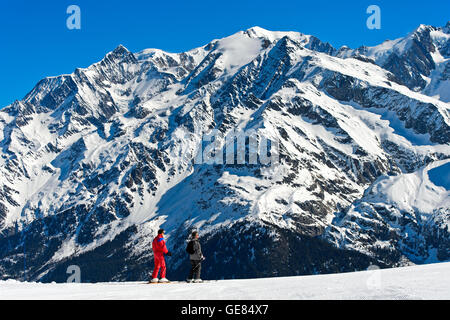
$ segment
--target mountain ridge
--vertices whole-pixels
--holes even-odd
[[[154,48],[132,53],[121,44],[97,63],[68,75],[42,79],[24,99],[0,110],[1,158],[0,220],[1,226],[0,250],[2,278],[27,276],[44,281],[63,280],[68,263],[79,264],[92,281],[142,279],[146,277],[152,236],[161,225],[167,229],[168,243],[178,260],[169,267],[174,276],[181,277],[183,272],[183,246],[186,236],[192,228],[200,229],[204,237],[206,254],[212,257],[204,273],[215,277],[258,276],[320,273],[363,269],[369,265],[392,266],[448,259],[448,228],[445,223],[449,208],[436,207],[436,214],[408,207],[392,210],[389,196],[382,199],[387,203],[381,206],[366,198],[367,190],[378,185],[381,177],[404,177],[418,173],[425,167],[447,160],[450,154],[449,103],[402,86],[401,74],[383,68],[367,58],[350,54],[345,58],[335,49],[314,37],[292,32],[270,32],[257,26],[182,53],[168,53]],[[253,132],[258,141],[269,140],[279,145],[277,163],[250,163],[249,136],[244,148],[244,163],[196,163],[195,156],[216,143],[220,154],[227,152],[228,136],[236,132]],[[448,190],[431,184],[438,196],[448,199]],[[392,224],[389,219],[401,215],[410,217]],[[411,242],[398,241],[409,234]],[[204,137],[215,135],[214,144]],[[233,265],[232,261],[240,261],[240,267]],[[268,266],[257,270],[255,264]]]

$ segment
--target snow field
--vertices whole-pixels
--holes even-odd
[[[368,271],[335,274],[304,276],[235,280],[222,280],[197,284],[179,283],[148,285],[144,282],[126,282],[85,284],[81,283],[53,283],[47,284],[39,283],[19,282],[14,280],[0,281],[0,300],[11,300],[24,299],[28,300],[45,299],[60,300],[121,299],[144,300],[243,300],[307,300],[311,299],[326,300],[371,300],[386,299],[393,300],[450,299],[450,262],[433,264],[389,269],[379,269],[375,266],[370,267]]]

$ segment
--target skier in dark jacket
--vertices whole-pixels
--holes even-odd
[[[188,246],[192,246],[192,252],[189,257],[190,259],[191,264],[191,268],[188,279],[186,280],[189,282],[194,282],[198,283],[203,281],[200,279],[201,267],[201,263],[205,258],[202,253],[200,243],[198,239],[199,235],[197,231],[192,232],[192,233],[190,242]]]

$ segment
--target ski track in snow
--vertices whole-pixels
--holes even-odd
[[[223,280],[198,284],[179,283],[155,285],[148,285],[142,282],[126,282],[86,284],[68,283],[58,284],[54,283],[46,284],[39,283],[19,282],[14,280],[0,281],[0,299],[5,300],[28,299],[53,299],[58,300],[73,299],[96,299],[169,300],[173,299],[188,300],[238,300],[242,299],[253,300],[291,300],[304,299],[335,300],[346,299],[357,300],[388,299],[392,300],[450,299],[450,262],[388,269],[336,274],[304,276],[237,280]]]

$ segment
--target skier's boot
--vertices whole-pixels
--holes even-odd
[[[194,282],[194,279],[187,279],[186,282],[190,283]]]
[[[166,278],[162,278],[158,281],[161,283],[166,283],[171,282]]]
[[[201,283],[204,281],[200,279],[196,279],[195,278],[194,283]]]
[[[154,278],[150,281],[148,282],[151,283],[158,283],[159,279],[158,281],[158,278]]]

